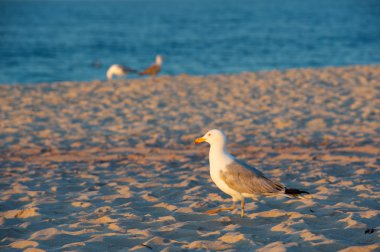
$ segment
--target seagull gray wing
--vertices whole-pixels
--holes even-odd
[[[256,194],[278,193],[282,193],[285,191],[285,187],[281,184],[273,181],[265,177],[260,171],[253,167],[243,162],[238,160],[233,160],[235,161],[225,167],[227,169],[221,170],[220,175],[221,179],[231,188],[241,193]]]

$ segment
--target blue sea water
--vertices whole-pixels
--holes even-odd
[[[109,65],[117,63],[140,69],[153,63],[156,53],[165,56],[162,74],[173,75],[184,73],[195,75],[203,75],[219,73],[237,73],[245,71],[307,67],[336,66],[358,64],[380,64],[380,1],[376,0],[174,0],[76,1],[54,0],[35,1],[19,0],[0,0],[0,84],[69,81],[83,81],[105,79],[105,72]],[[96,62],[101,67],[93,67]]]

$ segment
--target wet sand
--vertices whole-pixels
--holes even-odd
[[[228,251],[378,251],[380,247],[380,66],[353,66],[348,67],[259,72],[234,75],[189,76],[163,76],[153,79],[132,79],[109,81],[75,82],[29,85],[0,85],[0,249],[6,251],[24,250],[29,251],[55,250],[70,251]],[[239,209],[208,216],[203,212],[220,205],[229,206],[231,202],[230,198],[217,189],[210,179],[208,167],[208,144],[194,146],[193,140],[213,128],[222,129],[229,139],[228,148],[232,154],[263,171],[268,177],[278,180],[290,187],[304,189],[312,193],[310,198],[300,200],[281,197],[260,197],[254,202],[249,200],[246,205],[246,218],[240,218]]]

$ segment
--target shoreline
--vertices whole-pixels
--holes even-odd
[[[259,73],[278,72],[296,71],[311,70],[319,70],[341,68],[351,68],[376,67],[380,66],[380,63],[374,63],[372,64],[362,64],[340,65],[341,66],[333,65],[329,66],[309,67],[282,68],[278,69],[266,69],[247,71],[236,72],[226,73],[197,74],[193,74],[181,73],[173,75],[165,74],[160,74],[157,78],[163,77],[170,78],[174,78],[179,76],[196,77],[202,77],[225,76],[237,76],[243,74],[252,73],[261,74]],[[92,80],[67,80],[47,82],[37,82],[27,83],[29,82],[21,83],[0,83],[0,86],[23,86],[46,85],[57,85],[71,83],[82,83],[105,82],[110,81],[106,79],[94,79]],[[123,78],[119,79],[119,81],[132,81],[149,79],[149,77],[129,78],[131,74]],[[114,79],[113,81],[118,80]]]

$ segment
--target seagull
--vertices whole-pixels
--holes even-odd
[[[129,73],[134,73],[137,71],[125,66],[117,64],[114,64],[110,66],[106,73],[107,79],[110,80],[112,79],[114,75],[119,76],[123,76],[128,74]]]
[[[282,184],[269,179],[264,176],[262,172],[229,154],[226,148],[226,137],[222,131],[217,129],[213,129],[209,131],[202,137],[195,139],[195,144],[206,142],[210,144],[209,158],[210,166],[210,172],[211,178],[220,190],[232,197],[233,203],[231,207],[213,209],[205,212],[209,214],[214,214],[221,211],[234,210],[238,201],[241,201],[241,217],[244,217],[245,198],[249,197],[255,200],[255,195],[282,195],[301,198],[301,193],[309,194],[308,192],[292,188],[287,188]]]
[[[150,66],[144,70],[140,72],[139,71],[139,75],[149,75],[154,76],[158,75],[158,74],[161,70],[161,65],[162,67],[163,60],[162,56],[158,55],[157,54],[155,64],[154,64]]]

